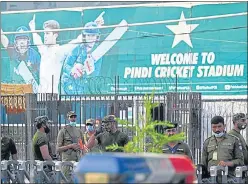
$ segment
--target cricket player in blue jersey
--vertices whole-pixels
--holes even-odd
[[[89,78],[95,77],[99,75],[101,67],[102,62],[102,58],[97,61],[95,61],[91,54],[95,47],[97,47],[96,42],[98,42],[100,35],[100,30],[96,28],[98,25],[94,22],[90,22],[85,25],[86,29],[82,31],[83,43],[77,46],[72,52],[65,60],[61,79],[61,86],[64,93],[69,94],[82,94],[86,92],[89,85]]]
[[[10,69],[11,73],[10,73],[13,83],[21,84],[32,83],[32,81],[27,81],[27,79],[31,77],[34,81],[33,82],[39,83],[39,78],[40,56],[37,51],[30,47],[30,39],[29,34],[25,33],[21,33],[28,30],[25,26],[21,26],[17,28],[16,32],[19,32],[15,35],[14,39],[14,43],[12,44],[9,43],[9,40],[6,35],[5,36],[2,30],[1,31],[1,42],[3,46],[6,50],[9,56],[10,60]],[[19,66],[22,61],[25,64],[20,67]],[[28,71],[30,72],[28,77],[25,75],[28,75],[27,72]],[[23,66],[26,67],[23,71]]]

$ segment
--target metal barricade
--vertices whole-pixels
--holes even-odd
[[[221,171],[221,175],[222,181],[221,179],[222,183],[227,183],[228,167],[218,166],[213,166],[211,167],[210,168],[210,173],[211,179],[211,183],[217,183],[218,170],[219,171]]]
[[[199,164],[198,164],[196,168],[197,181],[198,183],[202,183],[203,167],[203,165]]]
[[[37,176],[35,182],[36,183],[55,183],[55,171],[54,173],[55,169],[54,170],[55,166],[55,163],[52,161],[38,161],[37,164]]]
[[[55,183],[61,183],[63,180],[63,183],[73,183],[73,176],[74,166],[75,162],[71,162],[69,161],[65,162],[57,161],[55,163],[55,172],[56,174],[55,179]],[[67,178],[63,172],[63,167],[68,167],[70,171],[70,176],[68,177]]]
[[[18,161],[12,160],[8,161],[1,161],[2,178],[2,183],[22,183],[22,181],[20,179],[19,175],[19,171],[18,167],[19,165]]]
[[[247,180],[248,174],[248,166],[238,166],[240,167],[236,167],[235,174],[236,178],[236,182],[239,183],[245,183],[245,180]]]

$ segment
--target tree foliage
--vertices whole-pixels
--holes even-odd
[[[160,125],[161,126],[165,126],[172,127],[173,129],[174,125],[171,122],[167,121],[153,121],[152,118],[151,110],[159,105],[158,103],[154,103],[153,100],[154,95],[153,94],[151,95],[145,95],[144,100],[145,116],[139,115],[138,119],[133,123],[129,122],[130,121],[122,120],[118,119],[118,122],[128,129],[134,132],[135,134],[125,147],[121,147],[116,144],[111,145],[106,148],[107,149],[113,151],[117,150],[122,150],[127,153],[139,153],[143,152],[158,153],[162,153],[163,146],[169,142],[176,141],[180,141],[185,139],[184,133],[180,133],[169,137],[169,136],[160,133],[156,131],[155,127]]]

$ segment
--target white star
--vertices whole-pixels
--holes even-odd
[[[69,85],[68,88],[69,90],[73,90],[73,86],[71,85]]]
[[[167,25],[166,27],[172,31],[175,35],[174,40],[172,45],[172,49],[173,48],[182,41],[183,41],[191,47],[193,48],[193,46],[191,42],[190,36],[189,32],[190,33],[200,24],[186,24],[186,21],[182,21],[185,20],[184,14],[183,12],[181,13],[180,22],[179,21],[178,25]]]
[[[29,60],[27,63],[28,68],[29,67],[31,66],[31,62]]]

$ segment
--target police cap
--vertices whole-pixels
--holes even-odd
[[[116,122],[116,117],[113,115],[107,115],[109,116],[105,116],[102,121],[104,123]]]
[[[240,120],[248,119],[248,116],[243,113],[236,113],[238,114],[234,114],[232,119],[234,122]]]
[[[94,119],[87,119],[86,121],[86,125],[94,125]]]
[[[178,126],[178,123],[174,122],[170,122],[170,125],[172,126],[165,126],[167,125],[163,126],[164,131],[165,130],[175,128],[179,127]]]
[[[75,112],[74,111],[70,111],[67,113],[67,117],[70,118],[72,116],[77,116]]]

